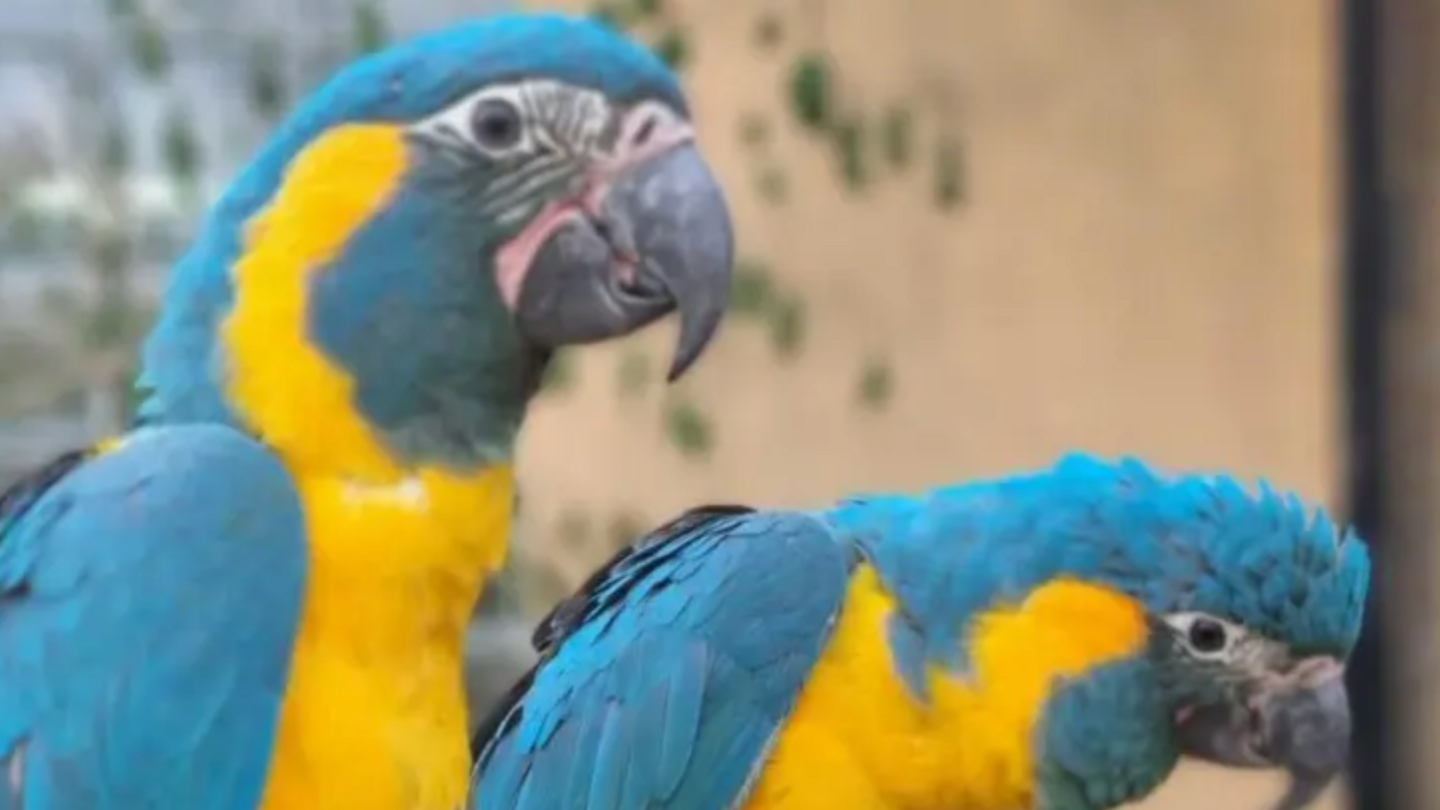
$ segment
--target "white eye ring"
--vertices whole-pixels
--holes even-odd
[[[452,153],[470,153],[501,160],[530,155],[545,154],[576,158],[595,156],[605,129],[614,117],[611,107],[603,93],[547,79],[527,79],[482,88],[408,127],[408,131],[419,140],[442,146]]]
[[[1165,616],[1166,623],[1176,631],[1177,641],[1192,655],[1197,658],[1211,660],[1230,658],[1238,642],[1246,635],[1242,627],[1209,614],[1198,612],[1183,612]]]
[[[458,147],[464,147],[492,157],[501,157],[533,149],[534,135],[532,128],[526,125],[521,85],[505,85],[484,89],[412,125],[411,131],[420,137]],[[513,135],[502,142],[483,142],[476,134],[476,119],[480,110],[491,107],[513,111],[518,129]]]

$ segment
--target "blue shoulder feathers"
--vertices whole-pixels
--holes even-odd
[[[77,449],[65,452],[21,478],[0,494],[0,543],[4,538],[7,527],[15,523],[47,492],[72,471],[94,455],[90,449]]]
[[[15,776],[0,784],[0,809],[55,810],[79,807],[205,806],[222,810],[253,810],[262,790],[300,610],[306,558],[301,508],[288,477],[270,453],[240,434],[218,425],[144,429],[128,437],[123,446],[88,460],[73,456],[53,467],[47,485],[12,493],[0,533],[0,772]]]

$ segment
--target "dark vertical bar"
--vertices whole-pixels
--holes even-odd
[[[1343,277],[1345,398],[1348,405],[1348,497],[1350,517],[1359,532],[1370,542],[1377,567],[1386,560],[1384,513],[1388,439],[1384,434],[1386,396],[1383,329],[1390,274],[1383,174],[1381,0],[1341,0],[1341,108],[1344,245]],[[1349,670],[1355,721],[1351,774],[1353,810],[1401,810],[1388,786],[1395,783],[1386,766],[1392,761],[1385,726],[1384,682],[1387,676],[1377,588],[1371,588],[1366,626]]]

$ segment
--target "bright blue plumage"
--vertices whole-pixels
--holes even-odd
[[[657,531],[590,582],[537,631],[543,660],[477,735],[476,809],[555,810],[587,805],[594,810],[723,810],[737,806],[826,646],[857,563],[871,565],[897,604],[886,625],[893,672],[920,704],[928,703],[923,672],[940,670],[967,677],[966,636],[975,617],[998,605],[1020,603],[1040,585],[1063,577],[1108,586],[1137,600],[1156,621],[1154,648],[1141,657],[1102,669],[1060,691],[1041,737],[1038,778],[1056,810],[1087,810],[1133,799],[1153,789],[1178,757],[1171,701],[1228,699],[1232,694],[1170,646],[1166,621],[1200,612],[1224,618],[1266,639],[1260,649],[1290,656],[1347,656],[1358,634],[1369,569],[1364,546],[1294,500],[1263,488],[1257,494],[1222,476],[1163,476],[1130,459],[1115,463],[1074,455],[1040,473],[903,495],[862,496],[818,513],[758,512],[685,519]],[[677,695],[686,712],[674,720]]]
[[[252,810],[259,798],[298,618],[306,561],[300,505],[287,476],[271,453],[226,427],[196,426],[140,430],[120,448],[75,469],[32,502],[0,539],[0,774],[18,774],[24,791],[0,780],[0,809],[71,810],[84,807],[193,807]]]

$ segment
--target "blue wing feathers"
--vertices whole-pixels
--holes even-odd
[[[5,537],[6,528],[17,521],[50,489],[72,471],[93,455],[90,450],[76,449],[64,453],[20,479],[0,494],[0,541]]]
[[[577,627],[605,608],[611,607],[631,589],[644,581],[646,576],[658,566],[670,560],[666,554],[646,552],[671,537],[695,530],[723,517],[753,513],[753,508],[731,505],[711,505],[689,510],[673,520],[654,529],[635,543],[623,548],[597,570],[579,587],[574,595],[560,603],[539,622],[531,641],[538,652],[545,653]]]
[[[855,555],[821,519],[800,512],[757,512],[740,506],[692,510],[619,554],[542,623],[536,637],[545,659],[477,734],[478,759],[473,788],[477,808],[625,810],[677,807],[725,810],[740,797],[824,648],[832,621],[842,605]]]
[[[298,619],[306,561],[301,508],[287,475],[269,452],[227,427],[201,425],[138,430],[117,450],[77,462],[19,509],[12,509],[0,538],[0,577],[9,587],[0,602],[0,757],[23,772],[18,786],[0,784],[0,810],[201,806],[223,810],[252,810],[260,798]]]
[[[748,506],[715,505],[691,509],[619,551],[600,567],[568,598],[562,601],[538,622],[531,642],[543,662],[564,639],[603,609],[619,607],[619,599],[628,594],[657,565],[669,559],[668,554],[646,550],[672,536],[693,530],[722,517],[753,512]],[[521,701],[531,688],[536,669],[532,667],[497,703],[472,735],[472,756],[478,760],[486,743],[509,729],[523,715]]]

